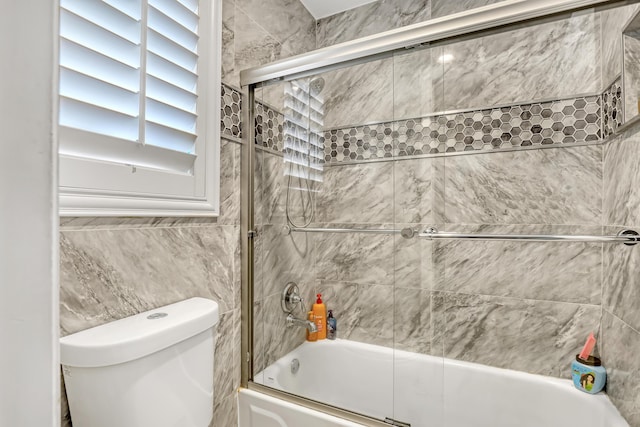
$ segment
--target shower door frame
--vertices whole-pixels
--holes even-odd
[[[268,85],[310,76],[318,73],[392,56],[398,52],[413,48],[443,43],[450,39],[465,36],[477,37],[526,25],[533,21],[564,19],[574,12],[586,9],[594,9],[594,13],[605,9],[640,3],[640,0],[507,0],[495,4],[435,19],[320,49],[261,66],[241,71],[240,77],[243,94],[242,120],[244,124],[241,149],[241,308],[241,387],[258,391],[302,406],[369,426],[390,426],[383,421],[275,389],[253,382],[253,345],[254,249],[253,245],[255,236],[254,217],[255,129],[255,89]],[[621,129],[609,137],[614,138]]]

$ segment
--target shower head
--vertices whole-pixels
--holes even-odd
[[[319,95],[324,88],[325,84],[325,80],[321,77],[318,77],[310,81],[309,86],[310,94],[315,96]]]

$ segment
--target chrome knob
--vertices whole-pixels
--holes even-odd
[[[295,310],[298,305],[302,306],[304,302],[303,298],[299,294],[299,289],[296,283],[292,282],[288,282],[283,291],[281,299],[281,304],[282,310],[286,313],[291,313]]]

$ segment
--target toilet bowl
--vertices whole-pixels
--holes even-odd
[[[214,352],[219,311],[217,302],[202,298],[193,298],[63,337],[60,341],[61,361],[73,427],[207,427],[212,420],[213,406],[213,378]]]

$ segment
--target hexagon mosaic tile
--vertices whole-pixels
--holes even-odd
[[[613,134],[622,123],[623,119],[623,103],[621,78],[618,78],[610,87],[605,90],[602,96],[603,98],[603,133],[605,138]]]
[[[520,147],[547,146],[597,142],[612,134],[621,123],[622,94],[619,78],[601,95],[586,96],[568,99],[446,114],[361,126],[324,130],[320,142],[324,147],[324,163],[331,163],[428,154],[436,154],[490,150],[516,149]],[[284,152],[284,128],[287,124],[284,114],[265,104],[256,101],[255,125],[256,129],[256,144],[275,151]],[[221,126],[223,134],[242,138],[241,109],[241,93],[234,89],[222,84],[222,115]]]
[[[596,142],[602,139],[601,96],[589,96],[548,102],[528,104],[434,116],[362,126],[324,131],[324,160],[329,163],[390,157],[486,150]]]
[[[224,135],[240,138],[242,137],[241,112],[242,106],[242,97],[240,92],[223,84],[221,86],[221,133]]]
[[[283,125],[285,121],[284,115],[276,110],[262,103],[256,102],[255,119],[255,124],[256,130],[255,132],[256,144],[277,151],[283,151]]]

